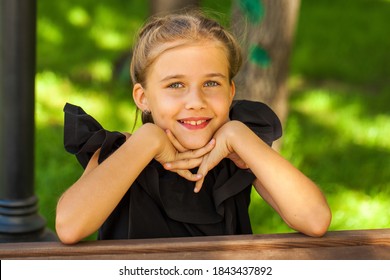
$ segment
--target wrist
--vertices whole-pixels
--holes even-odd
[[[145,152],[150,151],[148,152],[152,152],[152,156],[153,158],[159,153],[160,153],[163,148],[163,144],[164,142],[163,137],[166,137],[164,132],[161,128],[154,124],[150,123],[146,123],[140,127],[132,137],[137,136],[140,141],[142,141],[143,145],[146,149],[145,148]]]
[[[233,120],[234,121],[230,121],[223,126],[223,130],[222,132],[224,135],[225,140],[226,138],[226,144],[230,152],[235,152],[235,147],[237,142],[242,140],[248,128],[246,125],[239,121]]]
[[[229,148],[237,154],[246,164],[251,170],[254,167],[259,165],[259,156],[255,156],[255,152],[258,151],[263,155],[265,152],[270,150],[268,145],[257,136],[248,126],[243,123],[239,121],[234,121],[233,125],[234,129],[229,130],[228,141]]]

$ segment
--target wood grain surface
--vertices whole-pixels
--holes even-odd
[[[179,259],[198,260],[211,259],[252,259],[309,260],[313,259],[322,260],[334,260],[341,259],[356,260],[360,259],[367,260],[375,259],[390,260],[390,229],[374,229],[372,230],[357,230],[328,232],[323,238],[313,238],[297,233],[223,236],[196,237],[151,239],[123,240],[89,241],[81,242],[75,245],[64,245],[58,242],[8,243],[0,244],[0,259],[128,259],[161,259],[168,260]]]

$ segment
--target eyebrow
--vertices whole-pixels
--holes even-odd
[[[211,78],[218,77],[226,79],[227,78],[224,74],[220,73],[209,73],[211,74],[207,74],[206,77]]]
[[[185,75],[177,74],[172,74],[174,75],[169,75],[160,80],[160,82],[164,82],[173,79],[181,79],[185,77]],[[204,77],[211,78],[217,77],[225,79],[227,78],[224,74],[220,73],[216,72],[218,73],[211,73],[204,75],[206,76]]]
[[[160,82],[164,82],[172,79],[180,79],[184,78],[184,75],[176,74],[172,75],[169,75],[160,80]]]

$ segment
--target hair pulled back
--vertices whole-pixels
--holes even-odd
[[[130,67],[130,73],[133,84],[139,83],[146,88],[146,78],[149,67],[159,55],[171,47],[173,43],[177,42],[178,46],[182,44],[197,43],[204,41],[215,41],[219,43],[225,48],[229,65],[229,79],[231,81],[240,69],[242,62],[241,51],[239,45],[233,35],[229,32],[216,21],[205,16],[199,10],[178,14],[170,14],[163,16],[152,17],[144,26],[140,31],[133,50],[133,55]]]

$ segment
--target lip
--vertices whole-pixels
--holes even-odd
[[[212,118],[202,117],[193,117],[189,118],[186,118],[178,120],[178,123],[184,127],[190,130],[196,130],[206,128],[209,123],[211,119]]]

